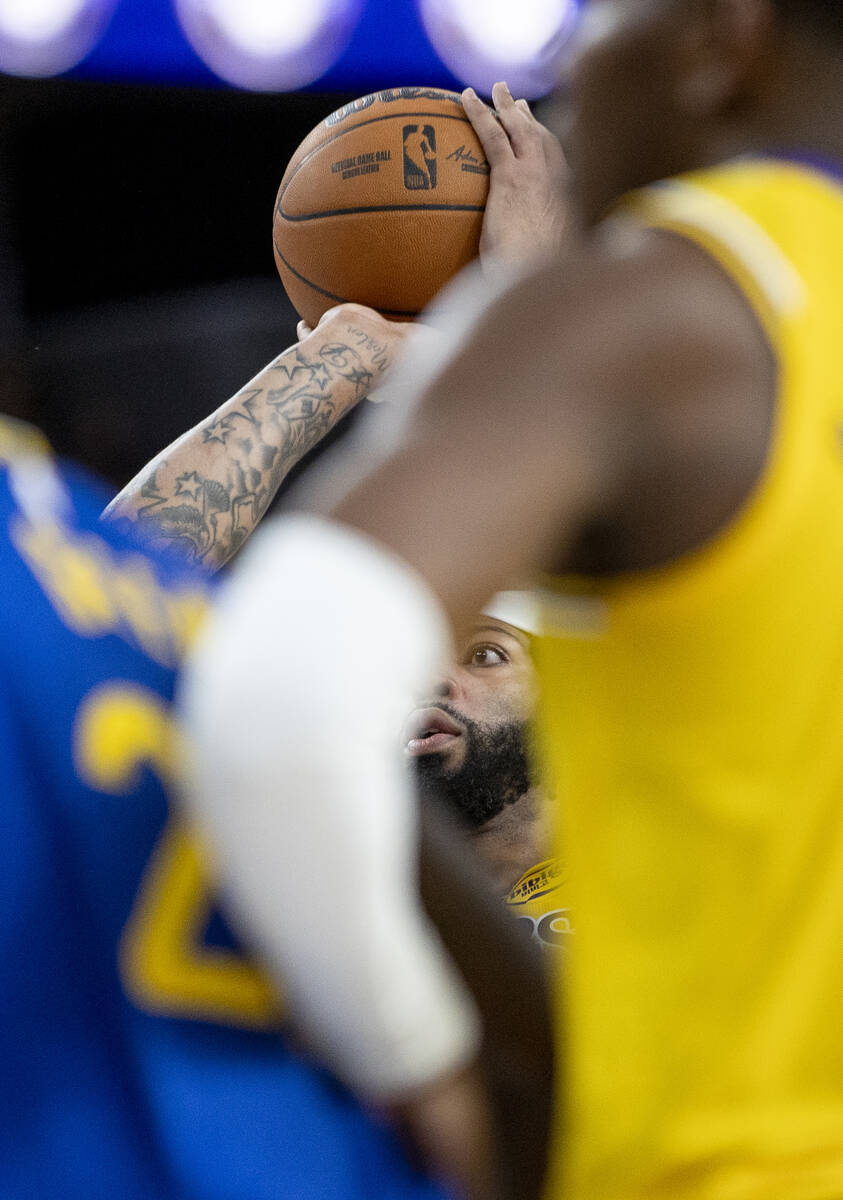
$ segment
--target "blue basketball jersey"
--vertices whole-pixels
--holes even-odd
[[[103,498],[77,471],[56,464],[34,430],[0,418],[0,1026],[0,1200],[312,1200],[442,1200],[443,1192],[409,1168],[393,1136],[330,1077],[303,1060],[283,1038],[283,1011],[262,976],[242,955],[215,904],[197,844],[165,800],[175,755],[170,709],[175,667],[206,602],[207,583],[97,521]]]

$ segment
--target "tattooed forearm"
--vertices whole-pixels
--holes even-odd
[[[343,341],[311,339],[285,352],[215,413],[160,454],[108,507],[105,516],[139,526],[158,543],[175,547],[187,557],[213,567],[221,566],[238,550],[260,520],[292,466],[325,436],[347,410],[368,394],[390,359],[389,346],[358,326],[344,326]]]

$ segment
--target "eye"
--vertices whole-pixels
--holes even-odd
[[[473,667],[495,667],[508,662],[507,656],[500,648],[490,645],[477,645],[469,648],[466,658],[466,664]]]

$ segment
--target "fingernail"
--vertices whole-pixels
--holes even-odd
[[[475,91],[471,86],[464,89],[463,95],[476,100],[477,96]]]

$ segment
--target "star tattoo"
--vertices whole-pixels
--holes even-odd
[[[194,471],[177,476],[175,494],[189,496],[191,500],[196,501],[203,488],[203,481]]]

